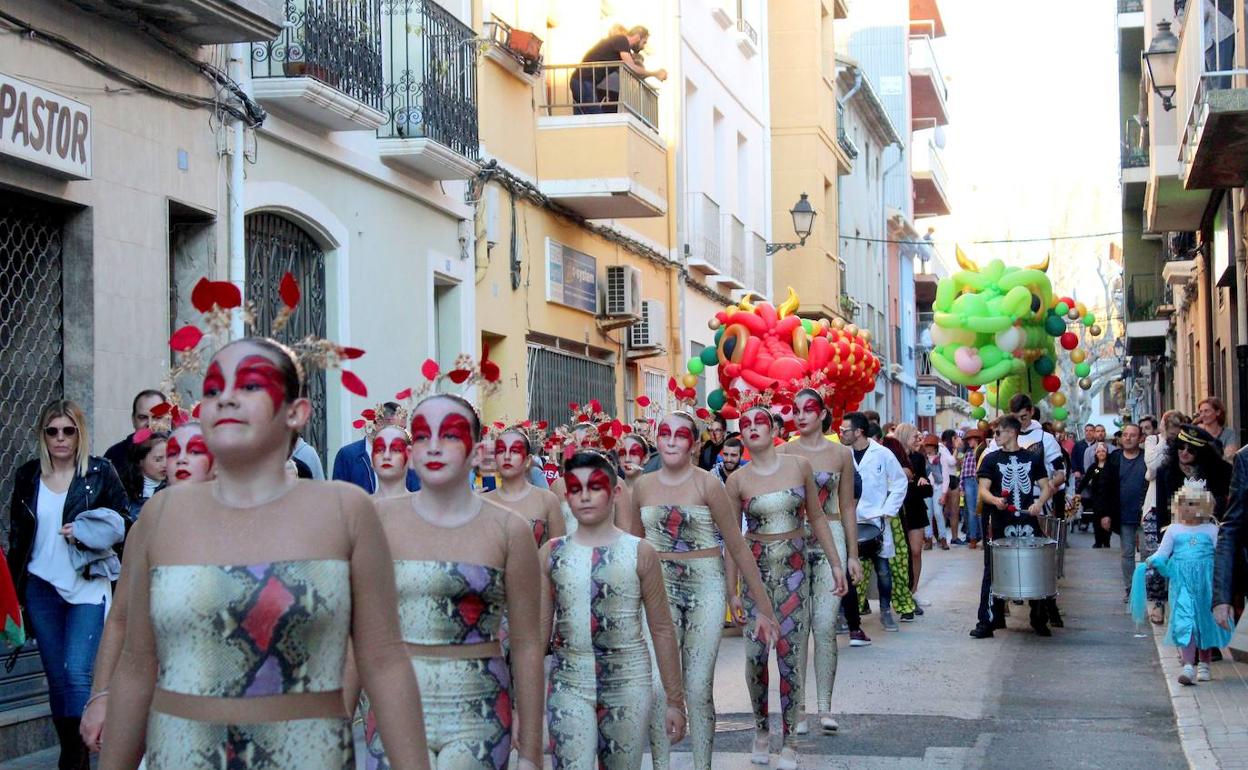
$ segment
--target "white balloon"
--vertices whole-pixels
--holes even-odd
[[[937,324],[932,324],[930,328],[930,332],[933,343],[938,346],[949,344],[954,341],[951,331]]]
[[[995,341],[997,346],[1005,353],[1012,353],[1022,345],[1024,336],[1023,331],[1018,327],[1012,326],[995,334]]]

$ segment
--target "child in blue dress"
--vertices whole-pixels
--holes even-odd
[[[1143,622],[1147,605],[1144,587],[1145,571],[1150,565],[1169,580],[1169,615],[1165,641],[1180,648],[1184,665],[1178,680],[1182,685],[1192,685],[1199,681],[1209,681],[1212,649],[1227,646],[1233,632],[1218,625],[1212,614],[1212,582],[1218,530],[1212,519],[1215,503],[1212,494],[1206,490],[1203,481],[1189,480],[1175,493],[1172,504],[1174,521],[1165,531],[1164,536],[1156,552],[1135,569],[1132,591],[1132,610],[1137,622]]]

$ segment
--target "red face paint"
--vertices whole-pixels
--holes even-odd
[[[219,395],[224,389],[224,376],[219,364],[215,361],[210,364],[204,378],[202,388],[202,394],[203,398],[213,398]]]
[[[645,462],[647,453],[645,447],[638,442],[633,441],[628,444],[626,456],[636,464],[641,464]]]
[[[379,436],[374,438],[372,446],[372,452],[374,456],[384,454],[386,449],[386,444],[385,439]]]
[[[166,451],[167,462],[171,464],[174,463],[181,453],[182,449],[180,444],[175,437],[170,437],[167,442]]]
[[[495,443],[494,452],[496,456],[510,453],[518,455],[522,459],[528,458],[528,452],[526,442],[521,439],[514,439],[509,443],[500,437]]]
[[[764,411],[758,410],[752,421],[752,425],[756,427],[770,427],[772,423],[770,415]]]
[[[592,491],[610,491],[614,484],[610,476],[600,469],[594,469],[589,479],[589,489]]]
[[[821,409],[817,400],[813,398],[808,398],[803,401],[802,412],[811,415],[817,415],[821,410]]]
[[[691,429],[687,427],[681,427],[676,429],[675,434],[675,438],[678,440],[683,440],[692,446],[693,438],[693,434]]]
[[[575,474],[568,474],[565,478],[566,495],[570,497],[578,495],[581,493],[583,488],[579,479]]]
[[[413,441],[426,441],[430,439],[432,435],[432,431],[425,417],[418,414],[412,419],[411,432],[413,437]]]
[[[285,377],[279,368],[271,361],[263,356],[254,355],[245,357],[235,370],[235,389],[247,392],[265,392],[271,398],[275,412],[285,402],[286,396]]]
[[[205,455],[211,458],[212,454],[208,448],[201,434],[196,434],[187,442],[186,452],[191,455]]]
[[[458,441],[463,443],[466,449],[471,450],[474,443],[471,422],[463,415],[451,413],[447,415],[443,420],[439,430],[439,439]]]

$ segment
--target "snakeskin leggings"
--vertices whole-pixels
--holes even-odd
[[[1155,511],[1150,511],[1143,515],[1141,522],[1142,537],[1140,559],[1144,560],[1155,553],[1159,546],[1160,536]],[[1168,602],[1168,585],[1166,580],[1154,567],[1148,567],[1146,573],[1146,595],[1149,602]]]
[[[688,716],[688,732],[692,746],[693,767],[699,770],[710,770],[715,726],[715,711],[713,699],[714,673],[726,610],[724,560],[718,556],[683,560],[665,559],[661,561],[677,643],[680,649]],[[665,731],[665,711],[656,707],[652,712],[650,724],[650,742],[653,766],[657,770],[669,767],[670,744]],[[653,702],[658,705],[666,701],[656,665],[653,676]]]
[[[789,540],[749,541],[780,626],[781,634],[775,646],[778,670],[784,741],[788,746],[795,738],[795,729],[800,713],[799,689],[800,663],[806,656],[806,639],[808,635],[810,582],[807,578],[807,561],[805,551],[805,538],[800,537]],[[746,682],[754,712],[756,729],[761,732],[768,730],[768,689],[769,685],[768,648],[756,640],[756,606],[747,592],[743,598],[750,619],[746,635]]]
[[[914,612],[916,605],[909,587],[910,581],[909,548],[899,516],[887,519],[892,533],[895,551],[894,557],[888,559],[892,582],[892,590],[891,597],[893,609],[902,614]],[[864,587],[869,585],[871,566],[869,562],[863,562],[864,578],[863,585],[864,589],[858,591],[860,613],[865,611],[867,606],[867,592]]]
[[[557,650],[554,655],[554,666],[548,681],[547,712],[554,770],[590,768],[601,770],[636,770],[641,766],[650,718],[651,702],[651,671],[649,654],[645,651],[600,656],[572,653],[566,650]]]
[[[832,695],[838,664],[838,653],[835,627],[842,599],[834,593],[834,584],[831,564],[824,551],[812,540],[807,549],[808,568],[811,576],[810,631],[813,635],[817,708],[820,713],[830,713]],[[829,519],[828,524],[833,536],[842,565],[846,565],[847,555],[843,526],[840,521]],[[800,659],[797,702],[805,709],[804,693],[807,681],[806,671],[809,657],[804,655]]]
[[[510,695],[510,671],[503,657],[464,659],[436,658],[412,656],[411,660],[419,685],[432,770],[500,770],[507,767],[511,746],[512,709]],[[366,770],[386,770],[390,767],[377,728],[375,714],[371,707],[366,710],[365,724]]]

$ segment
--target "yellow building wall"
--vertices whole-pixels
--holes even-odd
[[[480,334],[504,376],[501,393],[483,406],[486,421],[527,417],[528,342],[531,335],[559,338],[574,355],[578,344],[596,354],[611,353],[616,363],[615,397],[618,415],[623,418],[632,398],[643,392],[642,370],[674,372],[680,353],[679,325],[674,320],[678,311],[678,275],[674,265],[657,264],[530,201],[516,198],[515,225],[516,250],[520,263],[520,286],[511,289],[512,206],[509,191],[492,182],[496,192],[482,191],[477,224],[477,322]],[[665,216],[602,221],[642,240],[664,255],[670,254],[675,207],[670,193],[673,161],[666,137],[637,137],[635,128],[622,125],[595,128],[537,128],[544,101],[543,79],[526,80],[485,55],[477,68],[481,141],[485,154],[502,162],[506,168],[529,181],[630,176],[668,202]],[[667,315],[667,354],[628,365],[624,343],[628,328],[601,331],[593,314],[546,301],[548,238],[596,258],[600,288],[609,264],[630,264],[640,271],[643,298],[663,301]],[[596,3],[520,0],[491,3],[489,10],[512,25],[535,32],[544,40],[543,53],[547,64],[575,63],[616,19],[603,19]],[[646,19],[637,8],[629,7],[627,24]],[[483,21],[484,6],[477,4],[477,18]],[[487,226],[493,247],[485,246]],[[605,394],[585,393],[585,399]]]
[[[838,151],[836,147],[835,101],[836,97],[831,4],[816,0],[771,0],[768,5],[772,142],[772,239],[779,242],[795,241],[790,209],[804,192],[817,213],[813,231],[803,247],[777,253],[773,261],[773,280],[776,296],[782,297],[786,286],[794,286],[801,299],[800,313],[826,317],[841,314],[839,298],[841,291],[838,259]]]

